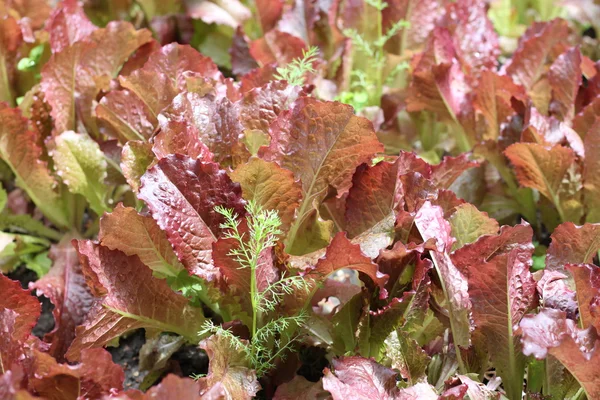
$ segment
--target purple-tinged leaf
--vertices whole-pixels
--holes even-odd
[[[568,222],[560,225],[555,229],[551,236],[551,243],[547,250],[546,265],[546,270],[564,272],[566,264],[590,264],[600,248],[600,224],[585,224],[581,226]]]
[[[468,317],[469,310],[471,306],[468,294],[468,286],[467,281],[452,261],[449,253],[455,241],[451,234],[451,226],[444,218],[443,210],[427,201],[418,211],[415,217],[414,222],[424,241],[433,239],[437,245],[438,249],[430,252],[442,284],[447,303],[454,341],[458,345],[468,348],[471,328]]]
[[[116,337],[135,329],[144,328],[177,333],[193,342],[197,342],[204,319],[202,310],[191,306],[184,297],[172,291],[165,281],[152,276],[152,271],[142,263],[136,255],[130,257],[123,253],[88,241],[77,241],[76,243],[83,272],[93,293],[99,297],[89,314],[85,323],[77,328],[75,340],[67,352],[67,358],[72,361],[78,358],[82,349],[104,346]]]
[[[531,243],[533,231],[529,225],[518,225],[514,227],[503,227],[499,235],[483,236],[478,240],[461,248],[451,256],[457,268],[467,277],[469,295],[472,306],[472,316],[477,329],[481,330],[494,367],[502,379],[508,398],[514,398],[520,396],[523,390],[523,379],[526,361],[521,353],[519,338],[515,331],[523,315],[535,305],[536,295],[536,284],[529,270],[534,247]]]
[[[580,66],[582,57],[579,49],[575,47],[568,50],[559,56],[550,67],[548,75],[548,80],[552,90],[552,100],[549,106],[549,111],[551,115],[555,115],[560,121],[571,121],[575,113],[575,99],[582,81],[582,75]]]
[[[219,276],[212,263],[212,245],[217,239],[221,231],[222,216],[214,210],[217,205],[232,209],[239,215],[244,214],[244,202],[241,197],[241,187],[231,181],[224,170],[219,169],[218,165],[213,163],[205,163],[177,154],[162,159],[142,177],[142,185],[140,189],[139,198],[145,201],[159,227],[166,232],[167,236],[180,260],[190,273],[212,280]]]
[[[532,355],[539,359],[543,359],[549,354],[559,360],[580,383],[589,398],[597,398],[600,394],[600,376],[596,373],[600,367],[600,341],[595,328],[591,327],[584,330],[578,328],[576,322],[565,318],[565,312],[544,308],[539,314],[525,316],[519,325],[522,332],[523,350],[524,355]]]
[[[396,372],[389,368],[383,366],[370,359],[355,356],[332,359],[332,364],[333,371],[328,368],[325,369],[325,375],[323,378],[323,388],[331,393],[333,400],[345,400],[349,399],[364,400],[395,400],[400,398],[400,391],[396,385]]]

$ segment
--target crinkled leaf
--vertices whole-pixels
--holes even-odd
[[[439,399],[439,397],[435,390],[429,383],[425,382],[421,382],[407,388],[401,390],[399,398],[401,400],[432,400]],[[453,396],[449,398],[463,398],[460,396]]]
[[[450,33],[446,28],[436,27],[430,36],[427,46],[413,73],[407,101],[407,111],[414,111],[428,110],[437,113],[442,117],[452,120],[456,119],[466,102],[466,93],[468,88],[464,74],[459,63]]]
[[[52,155],[57,173],[72,193],[83,195],[89,202],[91,207],[97,215],[101,215],[108,209],[105,203],[108,189],[104,181],[107,176],[107,163],[104,154],[97,143],[86,134],[78,134],[72,131],[66,131],[55,137],[55,146]]]
[[[143,263],[147,265],[153,271],[163,275],[176,276],[183,268],[165,234],[159,227],[152,217],[139,214],[136,210],[119,204],[112,212],[104,215],[100,221],[100,231],[98,237],[101,244],[113,250],[119,250],[130,256],[137,255]]]
[[[132,140],[146,140],[151,137],[157,123],[156,115],[153,112],[142,99],[129,90],[119,90],[110,92],[101,99],[95,111],[100,125],[108,136],[115,137],[122,143]],[[158,75],[156,80],[163,78],[163,82],[166,82],[166,77]],[[158,88],[154,86],[155,91]]]
[[[592,128],[596,122],[597,116],[600,115],[600,96],[597,96],[576,115],[573,120],[573,128],[580,136],[585,137]]]
[[[214,100],[195,93],[182,93],[175,98],[172,104],[159,115],[160,131],[155,138],[153,150],[159,159],[175,153],[184,154],[192,158],[204,161],[212,161],[213,156],[203,138],[215,138],[221,135],[216,126],[217,110]]]
[[[476,241],[480,236],[489,235],[493,235],[497,233],[499,228],[498,222],[490,217],[485,213],[480,211],[472,204],[466,203],[458,206],[452,215],[449,220],[451,228],[451,234],[456,240],[451,250],[457,250],[465,245]]]
[[[387,293],[384,287],[387,280],[388,276],[379,272],[377,264],[374,264],[369,257],[365,256],[361,251],[360,246],[353,244],[347,238],[344,232],[336,234],[327,249],[324,257],[319,259],[315,266],[311,270],[306,273],[305,277],[319,283],[332,273],[341,269],[352,269],[363,273],[371,278],[373,282],[381,288],[380,297],[385,298]]]
[[[550,67],[548,75],[549,83],[552,89],[552,100],[549,106],[549,110],[550,114],[555,116],[562,121],[569,121],[573,119],[575,112],[575,99],[580,85],[582,81],[582,75],[580,66],[582,57],[578,48],[574,47],[559,56]]]
[[[162,399],[167,400],[180,400],[184,399],[195,400],[200,400],[205,398],[200,395],[200,384],[194,380],[188,377],[181,377],[173,374],[169,374],[157,385],[152,387],[145,393],[140,392],[133,390],[129,390],[117,398],[119,399],[144,400]],[[217,392],[216,395],[220,395],[222,393]]]
[[[402,298],[393,298],[386,306],[381,309],[374,311],[369,310],[363,314],[358,327],[359,350],[360,354],[366,357],[372,357],[379,362],[385,350],[384,342],[389,335],[406,321],[407,314],[415,295],[414,292],[405,292]]]
[[[389,29],[394,23],[400,20],[405,20],[411,24],[402,30],[397,39],[394,37],[386,47],[393,49],[398,49],[394,52],[401,55],[405,52],[416,51],[420,50],[425,44],[429,35],[436,25],[440,17],[440,12],[443,8],[444,0],[391,0],[385,2],[389,5],[382,12],[383,25]]]
[[[18,281],[14,281],[0,273],[0,287],[2,295],[0,298],[0,308],[10,310],[15,313],[14,325],[10,327],[12,331],[12,340],[16,341],[23,341],[29,336],[39,317],[41,312],[41,307],[39,301],[26,290],[22,289]]]
[[[516,85],[510,77],[504,75],[500,75],[492,71],[486,70],[482,71],[480,79],[474,89],[475,97],[473,101],[473,106],[475,114],[476,134],[478,138],[485,140],[497,140],[501,133],[501,129],[502,123],[506,122],[515,112],[511,104],[511,97],[519,98],[526,96],[522,86]]]
[[[140,328],[155,329],[161,331],[174,332],[196,343],[204,320],[203,311],[188,304],[188,300],[172,291],[165,281],[153,277],[151,270],[142,263],[137,256],[128,256],[121,252],[87,241],[76,242],[84,274],[94,293],[102,296],[92,309],[85,323],[76,329],[76,337],[67,354],[67,358],[76,359],[81,349],[102,346],[126,332]]]
[[[556,19],[549,22],[541,23],[537,23],[530,27],[526,33],[522,36],[518,47],[509,61],[505,66],[506,73],[510,76],[518,83],[524,86],[528,91],[531,90],[544,71],[544,66],[547,62],[555,45],[563,41],[569,32],[568,26],[565,20]]]
[[[219,205],[232,209],[240,215],[244,213],[244,203],[242,199],[240,186],[230,180],[225,171],[220,169],[217,164],[200,162],[181,155],[171,155],[162,159],[143,176],[139,196],[146,203],[158,225],[166,234],[180,260],[191,273],[213,280],[217,273],[212,265],[212,246],[221,231],[222,216],[213,209]]]
[[[65,364],[58,364],[50,355],[35,351],[34,371],[35,371],[31,384],[36,392],[46,398],[76,399],[83,398],[99,398],[122,389],[125,375],[123,369],[112,361],[110,353],[103,349],[85,349],[81,351],[79,364],[72,366]]]
[[[487,8],[485,4],[475,0],[460,0],[451,4],[446,11],[446,15],[452,17],[449,22],[456,45],[459,50],[458,55],[462,63],[467,66],[474,77],[478,76],[480,70],[488,69],[492,70],[496,68],[498,55],[500,54],[499,43],[499,39],[490,20],[487,18]]]
[[[368,120],[354,115],[351,106],[333,102],[322,102],[311,98],[301,97],[296,102],[291,110],[282,113],[272,125],[270,131],[271,143],[264,153],[264,157],[270,161],[276,161],[283,167],[293,172],[296,179],[301,181],[303,198],[285,242],[287,253],[301,255],[317,249],[302,248],[294,243],[299,237],[298,233],[303,225],[313,212],[315,206],[324,200],[330,187],[337,190],[339,196],[350,188],[352,175],[356,167],[364,162],[369,162],[373,155],[382,149]]]
[[[288,85],[285,81],[273,81],[263,86],[256,88],[244,93],[243,97],[238,104],[241,122],[246,130],[258,130],[267,133],[272,122],[276,120],[279,115],[290,107],[302,92],[300,87]]]
[[[179,95],[174,99],[172,104],[159,115],[159,123],[161,130],[155,138],[153,150],[159,158],[175,153],[184,154],[190,157],[206,161],[215,160],[223,164],[231,164],[236,165],[248,158],[249,154],[240,140],[243,132],[243,127],[240,122],[238,113],[233,104],[227,99],[215,100],[209,97],[203,97],[199,94],[186,92]]]
[[[519,336],[514,331],[523,316],[535,304],[536,294],[536,284],[529,270],[534,249],[531,240],[533,232],[529,225],[519,225],[515,227],[504,227],[499,235],[482,237],[474,243],[466,245],[453,254],[452,258],[456,266],[468,279],[468,288],[472,306],[472,315],[476,326],[483,334],[493,364],[501,378],[509,398],[520,396],[522,391],[525,362],[520,350]]]
[[[321,381],[314,382],[308,381],[304,376],[296,375],[292,380],[283,384],[278,386],[273,398],[275,400],[316,400],[323,399],[328,393],[323,389],[323,385]]]
[[[537,283],[538,292],[541,296],[540,302],[543,307],[552,308],[566,312],[568,318],[576,319],[578,310],[578,305],[575,291],[570,287],[567,275],[561,272],[545,270],[542,277]]]
[[[596,119],[595,123],[586,134],[584,138],[584,144],[585,152],[587,156],[584,163],[583,174],[582,176],[584,184],[583,189],[584,202],[587,209],[586,222],[596,223],[600,221],[600,157],[596,156],[600,153],[600,120]]]
[[[29,128],[28,121],[22,117],[19,110],[7,107],[4,103],[0,103],[0,156],[11,168],[16,177],[16,182],[28,195],[44,214],[47,218],[60,227],[65,227],[69,226],[66,210],[57,190],[57,182],[50,173],[46,163],[42,158],[42,150],[39,144],[41,139],[37,133]]]
[[[345,214],[346,226],[349,236],[353,238],[370,229],[382,221],[388,219],[392,215],[392,225],[395,219],[393,214],[396,207],[402,203],[402,189],[397,175],[403,172],[400,158],[394,163],[383,162],[371,167],[364,164],[359,167],[353,177],[352,186],[347,196]]]
[[[483,384],[473,379],[466,375],[458,375],[459,379],[468,386],[467,393],[470,400],[494,400],[500,398],[500,393],[497,392],[488,388]]]
[[[172,87],[176,93],[186,89],[186,75],[190,72],[197,73],[206,78],[218,81],[223,77],[216,65],[210,58],[203,55],[189,45],[181,45],[176,43],[172,43],[162,47],[160,50],[152,54],[142,69],[149,72],[165,74],[169,80]],[[158,98],[153,101],[159,101]],[[139,81],[140,84],[144,81]],[[130,87],[124,86],[130,89]]]
[[[233,344],[227,336],[214,335],[200,343],[201,347],[205,350],[209,358],[209,371],[207,376],[199,380],[202,395],[215,390],[215,387],[220,387],[220,390],[225,398],[238,399],[242,400],[247,399],[252,399],[260,389],[260,385],[257,380],[255,371],[250,368],[246,355],[243,351],[235,349]]]
[[[417,342],[413,339],[403,330],[399,329],[391,333],[389,337],[385,340],[385,357],[391,361],[391,367],[398,370],[404,379],[407,379],[410,384],[415,384],[424,377],[426,376],[426,369],[430,362],[430,358],[424,350],[419,346]]]
[[[344,400],[348,399],[365,400],[392,400],[400,398],[399,393],[400,392],[396,385],[396,372],[377,363],[371,359],[364,358],[356,356],[332,359],[332,364],[333,371],[328,368],[325,369],[325,375],[323,378],[323,388],[331,393],[333,400]]]
[[[78,41],[59,52],[54,54],[44,66],[42,73],[41,87],[45,95],[46,100],[52,108],[51,113],[55,124],[54,129],[56,135],[68,130],[78,130],[78,122],[79,118],[88,128],[91,123],[92,105],[95,98],[101,89],[108,89],[108,83],[119,70],[122,65],[135,50],[150,39],[150,32],[146,30],[136,31],[131,24],[124,22],[110,22],[105,29],[98,29],[92,32],[89,37],[82,41]]]
[[[45,336],[45,340],[51,344],[49,352],[58,360],[62,360],[68,348],[75,336],[75,328],[83,323],[88,314],[94,300],[85,281],[76,251],[68,240],[64,240],[51,248],[50,256],[53,261],[53,265],[48,274],[30,285],[30,288],[37,290],[38,295],[45,295],[54,305],[53,313],[55,324],[54,330]]]
[[[597,330],[600,329],[600,268],[594,265],[586,264],[570,264],[566,266],[566,270],[570,272],[573,277],[575,285],[578,304],[579,318],[583,329],[593,325]]]
[[[600,224],[585,224],[581,226],[568,222],[560,225],[554,230],[551,236],[551,243],[547,250],[546,265],[546,270],[564,272],[565,264],[590,264],[600,248]]]
[[[154,160],[154,155],[152,152],[152,145],[141,141],[129,141],[123,148],[121,160],[121,168],[128,183],[135,192],[138,192],[141,184],[141,179]]]
[[[301,59],[303,56],[303,50],[307,50],[304,40],[289,33],[274,29],[268,32],[262,37],[253,41],[250,46],[250,54],[256,60],[261,67],[269,64],[276,63],[281,66],[287,65],[295,59]]]
[[[574,154],[571,149],[558,145],[548,149],[542,145],[534,143],[517,143],[508,147],[505,151],[505,155],[508,157],[515,168],[518,181],[523,186],[536,189],[545,196],[556,204],[559,202],[558,197],[558,193],[563,179],[568,169],[574,161]]]
[[[80,2],[72,1],[63,1],[54,11],[48,20],[45,27],[50,34],[50,46],[54,54],[62,51],[66,48],[78,41],[85,39],[97,28],[86,16]]]
[[[454,238],[450,235],[451,229],[450,225],[444,218],[443,210],[427,201],[422,206],[415,217],[414,222],[424,241],[434,239],[439,250],[430,252],[442,284],[447,303],[454,341],[459,345],[465,347],[469,346],[470,326],[468,318],[470,303],[467,291],[467,281],[451,260],[449,253],[454,243]]]
[[[522,331],[523,351],[524,355],[532,355],[539,359],[545,358],[549,354],[557,358],[577,380],[585,390],[589,398],[595,398],[600,396],[600,376],[596,373],[600,365],[600,342],[595,328],[591,327],[584,330],[578,328],[576,323],[572,320],[565,318],[565,312],[546,308],[536,315],[529,315],[523,318],[520,325]]]
[[[232,180],[240,184],[244,198],[248,201],[253,201],[263,209],[268,210],[276,210],[281,221],[283,229],[287,229],[290,225],[294,217],[295,211],[301,199],[302,193],[300,186],[294,179],[293,174],[289,171],[280,167],[274,163],[268,162],[258,158],[252,158],[245,164],[241,164],[234,172],[230,174]]]
[[[442,189],[448,189],[464,173],[472,168],[479,166],[479,163],[474,161],[469,160],[469,154],[464,153],[456,157],[450,157],[448,156],[444,157],[440,163],[431,167],[431,175],[426,177],[430,179],[434,184]]]

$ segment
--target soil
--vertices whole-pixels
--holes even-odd
[[[107,349],[111,354],[114,363],[119,364],[125,372],[124,389],[138,389],[144,378],[147,374],[147,371],[140,371],[139,364],[139,351],[145,342],[145,333],[143,329],[140,329],[120,338],[119,345],[118,347],[107,347]]]

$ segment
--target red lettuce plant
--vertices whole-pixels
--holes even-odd
[[[65,0],[53,7],[40,0],[0,4],[0,179],[4,188],[0,193],[0,398],[121,399],[297,398],[382,399],[598,398],[600,276],[597,256],[600,249],[598,67],[582,29],[593,29],[575,4],[547,8],[533,1],[528,13],[517,2],[361,0],[340,2],[312,1],[110,1],[100,4]],[[124,371],[105,349],[143,328],[145,338],[139,364],[149,372],[139,388],[129,388]],[[181,347],[199,349],[209,363],[186,377],[175,360]],[[40,302],[34,295],[50,300],[55,327],[39,334]],[[23,289],[15,280],[24,264],[39,277]]]

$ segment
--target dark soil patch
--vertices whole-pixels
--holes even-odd
[[[107,347],[107,349],[111,354],[113,361],[121,366],[125,372],[124,388],[129,389],[133,388],[138,389],[145,376],[148,373],[145,371],[141,371],[139,367],[139,352],[142,346],[145,342],[145,333],[143,329],[140,329],[126,336],[121,336],[118,347]]]
[[[302,363],[301,367],[298,369],[297,374],[302,376],[312,382],[316,382],[323,377],[323,369],[329,366],[329,362],[326,357],[327,353],[325,349],[318,347],[303,347],[300,351],[300,360]]]
[[[172,355],[171,360],[178,363],[181,375],[185,377],[195,374],[208,374],[208,357],[197,345],[186,345]]]

